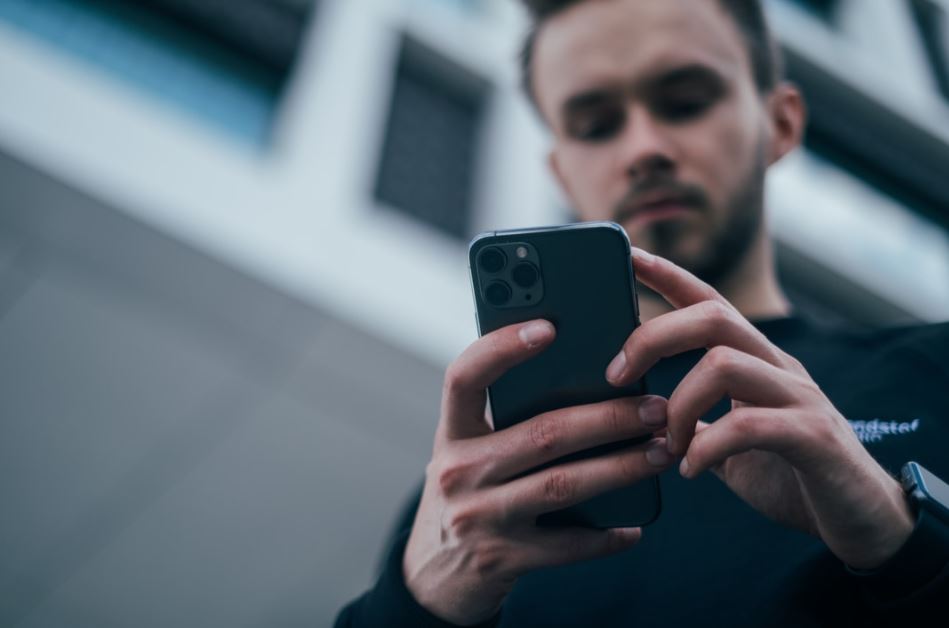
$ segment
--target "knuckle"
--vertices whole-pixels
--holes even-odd
[[[810,400],[818,401],[820,403],[830,403],[829,401],[820,387],[810,376],[804,373],[797,378],[797,382],[801,389],[805,391]]]
[[[781,357],[788,369],[798,373],[806,373],[806,370],[802,362],[792,355],[791,355],[783,351]]]
[[[450,459],[433,460],[427,472],[433,478],[442,494],[449,496],[456,495],[464,488],[472,484],[476,475],[476,466],[470,462],[462,460],[457,456],[451,456]]]
[[[616,460],[616,466],[619,477],[624,484],[628,484],[636,482],[642,479],[643,475],[643,467],[641,460],[645,454],[641,452],[637,455],[629,453],[618,456]]]
[[[470,379],[465,369],[456,361],[449,365],[445,373],[443,388],[444,392],[448,394],[455,394],[467,389]]]
[[[458,467],[446,466],[439,469],[436,476],[436,481],[441,493],[447,496],[451,496],[458,493],[462,484],[462,478]]]
[[[735,414],[733,421],[735,429],[741,434],[753,441],[757,441],[760,437],[762,432],[762,423],[754,413],[746,411],[740,411]]]
[[[471,537],[481,526],[484,519],[483,515],[480,510],[469,505],[460,505],[448,510],[445,522],[448,530],[453,537],[457,539],[465,539]]]
[[[549,472],[544,479],[543,486],[543,496],[546,501],[555,505],[569,503],[577,491],[575,483],[566,472],[560,470]]]
[[[730,321],[732,316],[732,310],[726,305],[720,301],[716,300],[708,300],[700,304],[700,311],[704,318],[713,324],[721,324]]]
[[[483,455],[472,461],[472,474],[471,479],[475,487],[485,487],[495,482],[495,478],[497,478],[501,475],[506,459],[499,455]]]
[[[611,434],[626,434],[629,430],[630,422],[628,419],[630,411],[630,401],[626,400],[614,400],[606,403],[604,409],[606,424]]]
[[[507,572],[507,561],[510,551],[499,541],[492,539],[485,539],[478,543],[473,550],[471,558],[472,566],[477,576],[483,580],[493,580],[499,577],[503,577]]]
[[[833,416],[829,416],[823,413],[817,413],[811,417],[811,421],[806,421],[808,435],[811,443],[831,443],[839,440],[840,429]]]
[[[737,351],[727,346],[719,345],[710,349],[704,358],[709,367],[716,371],[726,373],[732,373],[738,368],[740,361],[740,357]]]
[[[629,362],[635,354],[641,352],[647,354],[651,353],[654,349],[655,345],[655,329],[653,321],[651,320],[643,323],[636,329],[624,345],[622,349]]]
[[[528,433],[531,444],[535,449],[546,454],[553,454],[557,451],[560,444],[563,429],[562,424],[559,420],[549,415],[543,415],[530,422]]]

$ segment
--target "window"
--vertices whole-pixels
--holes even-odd
[[[839,0],[784,0],[787,2],[800,6],[815,16],[828,23],[834,23],[836,16],[836,10],[839,4]]]
[[[375,197],[384,204],[439,229],[452,236],[463,239],[469,237],[480,130],[488,90],[485,82],[413,41],[405,40],[399,57],[381,159],[376,182]]]
[[[933,0],[910,0],[911,9],[921,36],[922,42],[931,66],[939,91],[945,99],[949,100],[949,18],[946,7]]]
[[[144,92],[163,103],[194,116],[208,124],[257,145],[267,144],[271,122],[300,43],[315,0],[140,0],[136,3],[113,0],[3,0],[0,4],[0,19]]]

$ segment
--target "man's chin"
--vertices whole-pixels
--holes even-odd
[[[694,221],[687,221],[683,220],[655,222],[644,226],[628,220],[622,223],[632,245],[673,261],[693,259],[703,256],[706,252],[707,243],[706,232],[703,226]]]

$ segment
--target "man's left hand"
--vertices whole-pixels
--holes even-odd
[[[704,356],[679,384],[668,400],[668,443],[671,453],[684,456],[679,471],[689,479],[710,468],[728,487],[755,509],[777,522],[817,535],[841,561],[857,569],[873,569],[895,554],[912,532],[914,519],[899,483],[870,456],[845,419],[814,382],[800,362],[773,344],[712,287],[665,259],[634,248],[634,259],[637,279],[664,297],[676,310],[649,320],[634,331],[606,372],[608,380],[618,387],[642,377],[659,359],[694,349],[708,349]],[[731,398],[731,410],[711,425],[699,419],[724,396]]]

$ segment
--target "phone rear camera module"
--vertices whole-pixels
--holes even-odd
[[[506,257],[501,249],[494,247],[489,247],[482,251],[479,257],[479,263],[482,269],[489,273],[496,273],[502,270],[506,263]]]
[[[519,286],[526,289],[532,287],[538,281],[539,275],[537,268],[532,264],[528,262],[520,262],[513,270],[511,275],[514,282]]]
[[[502,281],[494,281],[487,286],[484,293],[487,301],[490,305],[498,307],[502,306],[508,303],[512,296],[512,291],[508,284]]]

